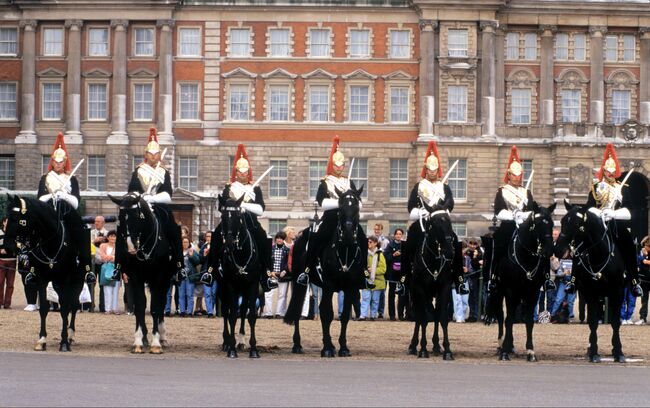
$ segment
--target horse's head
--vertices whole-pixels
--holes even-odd
[[[219,195],[218,198],[219,207],[218,209],[221,214],[221,226],[224,243],[228,246],[237,245],[242,237],[240,237],[240,233],[245,230],[244,220],[241,209],[241,205],[245,196],[242,196],[239,200],[235,200]]]
[[[6,213],[8,219],[4,237],[4,242],[7,247],[20,250],[29,246],[30,238],[34,232],[36,227],[33,215],[28,206],[29,199],[19,197],[19,196],[8,195],[7,208]]]
[[[121,230],[124,235],[130,238],[133,246],[136,251],[145,251],[143,247],[148,244],[152,248],[156,241],[154,238],[159,235],[155,231],[156,219],[149,205],[140,194],[129,193],[121,197],[108,196],[113,202],[119,206],[118,225],[118,232]]]
[[[574,247],[576,242],[582,242],[587,235],[588,225],[591,224],[598,225],[599,221],[597,216],[589,211],[586,207],[570,203],[565,200],[564,202],[567,212],[561,220],[561,231],[555,244],[554,253],[556,257],[563,258],[566,252]]]
[[[455,250],[454,245],[455,235],[452,228],[451,219],[447,210],[442,209],[437,206],[431,207],[424,203],[425,208],[429,211],[430,215],[425,225],[425,233],[428,239],[432,240],[438,244],[439,251],[441,255],[448,259],[453,259]]]
[[[361,200],[361,196],[363,189],[363,185],[359,190],[351,189],[345,192],[342,192],[337,189],[336,191],[338,195],[339,209],[338,230],[339,238],[347,245],[354,245],[357,241],[357,235],[359,220],[359,213]]]
[[[553,203],[550,207],[536,206],[534,211],[519,227],[519,233],[522,237],[532,233],[530,237],[537,245],[537,253],[547,258],[551,257],[553,250],[553,240],[552,236],[553,226],[552,214],[556,207],[556,203]]]

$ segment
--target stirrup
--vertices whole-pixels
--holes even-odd
[[[466,283],[464,282],[462,283],[457,284],[457,290],[458,294],[462,295],[466,295],[469,294],[469,290]]]
[[[639,284],[637,282],[637,284],[632,286],[631,291],[632,295],[635,297],[642,297],[643,295],[643,290]]]
[[[488,281],[487,290],[488,288],[488,293],[495,293],[497,289],[497,284],[495,279],[492,279]]]
[[[544,286],[546,291],[555,290],[557,289],[557,287],[554,281],[550,279],[547,279],[545,282]]]
[[[399,296],[401,296],[405,294],[405,285],[400,282],[397,282],[395,290],[395,294],[396,294]]]
[[[576,289],[573,281],[571,281],[565,284],[565,292],[569,294],[570,294],[574,293]]]
[[[206,272],[201,275],[199,282],[203,284],[208,286],[212,285],[213,281],[213,279],[212,274]]]
[[[269,289],[270,290],[276,289],[278,286],[278,282],[276,278],[267,278],[267,286]]]
[[[96,276],[94,272],[90,271],[85,274],[85,282],[89,284],[92,284],[96,282]]]
[[[374,282],[368,278],[365,279],[366,283],[366,289],[374,289],[376,286]]]
[[[36,275],[32,270],[25,275],[25,285],[29,285],[35,283],[36,283]]]
[[[297,283],[304,286],[308,286],[309,284],[309,277],[308,273],[304,272],[300,274],[296,280],[296,284]]]

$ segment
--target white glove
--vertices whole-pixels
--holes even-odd
[[[514,214],[514,218],[517,226],[518,226],[524,222],[532,213],[531,211],[525,211],[527,212],[521,211],[516,211]]]
[[[40,196],[39,199],[42,202],[47,202],[49,200],[54,198],[52,194],[47,194]]]
[[[251,213],[258,216],[262,216],[263,214],[263,210],[261,205],[253,203],[242,203],[241,206],[242,209]]]
[[[601,213],[601,216],[604,222],[607,222],[614,218],[615,218],[615,211],[611,209],[607,208],[605,209],[603,209]]]
[[[78,209],[78,199],[74,196],[70,194],[68,194],[60,190],[55,193],[56,200],[63,200],[69,203],[74,209]]]
[[[422,217],[426,219],[429,215],[428,211],[424,208],[418,208],[416,207],[411,210],[409,218],[412,221],[416,221],[420,219],[420,217]]]
[[[325,211],[339,208],[338,199],[326,198],[322,201],[321,207],[323,211]]]
[[[513,221],[514,219],[513,213],[511,211],[504,209],[497,214],[497,219],[501,221]]]
[[[627,208],[620,208],[616,210],[612,210],[613,212],[613,219],[620,220],[630,220],[631,218],[631,214]]]
[[[170,195],[166,192],[162,192],[154,195],[144,195],[143,197],[147,203],[152,204],[160,203],[163,204],[171,204],[171,199]]]
[[[592,213],[598,217],[601,218],[603,218],[601,210],[595,207],[592,207],[587,210]]]

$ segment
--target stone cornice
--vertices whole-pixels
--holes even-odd
[[[111,28],[123,27],[125,29],[127,28],[129,24],[129,20],[119,19],[115,19],[117,20],[111,20],[110,27],[111,25]]]
[[[439,21],[437,20],[425,19],[420,19],[418,24],[420,31],[436,31],[439,27]]]
[[[164,27],[166,26],[170,28],[174,27],[175,24],[175,20],[168,19],[165,19],[161,20],[157,20],[156,22],[156,26],[159,27]]]
[[[592,37],[595,36],[599,36],[597,35],[604,36],[607,32],[607,27],[605,26],[590,26],[589,28],[589,32]]]
[[[498,27],[498,21],[494,20],[481,20],[479,24],[479,27],[481,31],[490,33],[494,33]]]
[[[539,33],[543,36],[552,36],[558,29],[557,25],[549,25],[545,24],[543,25],[539,25]]]
[[[19,23],[19,27],[25,29],[25,31],[34,31],[38,24],[36,20],[21,20]]]
[[[65,20],[64,27],[72,30],[76,31],[80,30],[83,25],[83,21],[82,20],[78,20],[74,19],[76,20]]]

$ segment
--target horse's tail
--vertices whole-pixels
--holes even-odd
[[[493,321],[497,321],[503,313],[503,295],[498,289],[494,292],[487,295],[486,305],[485,324],[488,325],[492,323]]]
[[[309,231],[305,230],[299,238],[295,242],[293,247],[292,262],[292,295],[290,299],[288,307],[283,320],[285,323],[291,325],[300,319],[302,312],[305,296],[307,295],[308,285],[301,284],[297,282],[297,278],[305,271],[306,255],[307,244],[309,240]]]
[[[298,284],[295,280],[292,284],[292,295],[285,315],[283,321],[287,324],[291,325],[301,318],[302,311],[304,302],[308,289],[306,285]]]

